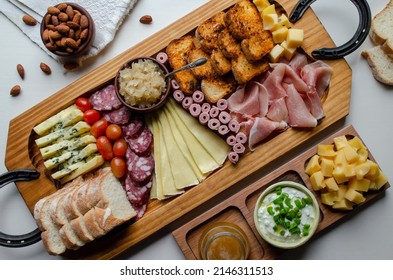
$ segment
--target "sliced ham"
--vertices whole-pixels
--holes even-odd
[[[285,68],[286,68],[285,64],[280,63],[272,65],[275,68],[270,73],[269,72],[267,77],[264,81],[263,84],[267,90],[268,92],[269,100],[279,99],[284,97],[286,96],[286,92],[282,85],[282,82],[284,78],[285,72]]]
[[[285,98],[282,98],[278,99],[272,100],[269,110],[266,116],[270,119],[270,120],[279,122],[282,121],[288,122],[289,120],[288,114],[288,110],[286,105]]]
[[[297,52],[292,58],[288,65],[293,69],[294,69],[297,74],[300,75],[301,69],[308,64],[308,61],[306,55]]]
[[[292,127],[304,127],[302,128],[315,127],[317,124],[317,120],[310,112],[306,104],[300,94],[296,89],[294,85],[291,84],[287,86],[287,97],[286,102],[288,110],[289,120],[289,125]]]
[[[251,151],[255,150],[256,146],[261,142],[267,138],[269,136],[275,131],[280,131],[284,130],[288,128],[288,124],[287,123],[283,121],[279,122],[272,121],[265,117],[261,118],[256,118],[254,123],[250,131],[249,138],[249,142],[248,144]]]
[[[311,114],[318,120],[322,119],[324,117],[324,113],[322,105],[321,99],[315,88],[310,88],[304,96],[304,100]]]
[[[332,69],[329,65],[322,61],[316,61],[304,66],[301,71],[300,76],[311,89],[315,89],[321,99],[323,94],[329,85],[332,73]]]

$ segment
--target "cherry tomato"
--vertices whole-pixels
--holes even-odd
[[[126,172],[126,162],[124,158],[120,157],[114,157],[111,161],[111,169],[116,178],[120,178],[124,176]]]
[[[105,160],[110,160],[112,159],[114,155],[113,154],[112,144],[109,139],[105,136],[101,136],[97,138],[96,143],[98,150]]]
[[[122,130],[120,126],[116,124],[111,124],[106,128],[106,132],[105,133],[108,138],[109,139],[113,141],[119,139],[122,135]]]
[[[97,121],[92,125],[90,130],[91,134],[97,138],[100,136],[104,135],[105,133],[106,128],[108,127],[108,123],[106,119],[101,119]]]
[[[87,110],[91,109],[91,104],[89,99],[88,98],[80,97],[81,98],[77,98],[75,103],[78,108],[83,112],[87,111]]]
[[[91,125],[98,121],[100,118],[100,112],[94,109],[90,109],[86,111],[85,110],[83,117],[86,122]]]
[[[126,141],[123,139],[119,139],[115,141],[113,145],[113,153],[115,157],[123,157],[127,154],[126,153],[128,145]]]

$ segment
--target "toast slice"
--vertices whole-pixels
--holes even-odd
[[[218,44],[219,48],[225,57],[229,58],[227,59],[235,58],[241,50],[241,46],[239,42],[232,36],[228,29],[224,29],[220,33],[218,37]]]
[[[214,104],[215,103],[222,98],[223,98],[234,92],[236,90],[237,84],[235,80],[232,75],[228,75],[224,77],[219,77],[208,79],[206,79],[202,80],[201,85],[202,92],[205,94],[205,97],[207,101]]]
[[[199,41],[201,49],[205,52],[210,54],[214,50],[218,48],[218,44],[217,39],[219,34],[225,27],[224,16],[225,18],[225,12],[219,12],[212,17],[202,23],[197,27],[196,31],[195,36]]]
[[[244,84],[252,79],[257,76],[262,74],[269,69],[269,59],[264,59],[254,62],[249,62],[243,52],[239,52],[238,56],[231,60],[232,68],[232,72],[236,80],[240,84]]]
[[[205,52],[201,49],[194,49],[189,52],[188,62],[190,63],[198,59],[202,58],[206,58],[207,62],[203,65],[193,68],[192,71],[196,78],[200,80],[206,78],[212,78],[218,74],[214,71],[214,70],[211,63],[210,55]]]
[[[373,43],[377,45],[381,45],[386,54],[393,57],[393,0],[390,0],[388,4],[386,5],[384,9],[374,16],[372,21],[369,35]]]
[[[214,49],[210,57],[210,61],[213,68],[215,72],[216,73],[220,76],[222,76],[230,72],[231,70],[231,61],[226,57],[224,55],[220,49],[216,49],[215,51]]]
[[[257,33],[253,36],[249,38],[242,40],[241,44],[241,48],[247,59],[251,62],[257,61],[260,60],[267,54],[271,51],[274,46],[274,44],[272,36],[270,31],[261,30],[261,31]]]
[[[376,46],[370,49],[362,51],[362,56],[367,59],[369,65],[371,69],[373,75],[375,79],[387,85],[393,85],[393,58],[387,55],[385,51],[382,48],[382,46]]]

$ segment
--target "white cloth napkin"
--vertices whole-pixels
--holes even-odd
[[[117,31],[124,19],[135,5],[138,0],[74,0],[73,2],[78,4],[85,8],[91,15],[94,21],[96,32],[95,40],[91,49],[84,55],[78,58],[77,63],[81,64],[83,60],[96,55],[108,45],[113,39]],[[61,58],[56,56],[47,50],[41,40],[40,33],[40,23],[49,6],[54,6],[62,2],[58,0],[0,0],[0,10],[4,15],[24,32],[30,39],[44,50],[49,56],[62,63],[66,62]],[[22,16],[26,14],[33,16],[39,23],[34,26],[27,26],[22,20]]]

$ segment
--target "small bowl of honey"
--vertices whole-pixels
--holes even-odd
[[[244,231],[238,226],[234,224],[226,222],[215,222],[208,227],[202,234],[199,241],[199,250],[201,259],[206,260],[247,260],[250,250],[248,239]]]

